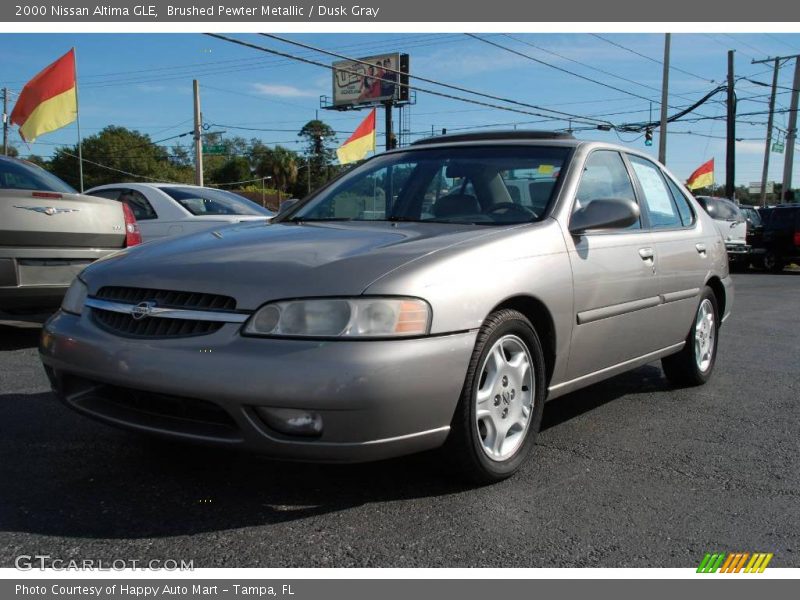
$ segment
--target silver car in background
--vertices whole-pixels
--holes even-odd
[[[73,278],[90,263],[128,246],[141,242],[135,218],[131,212],[116,202],[79,194],[66,183],[35,164],[14,158],[0,157],[0,311],[31,311],[58,307]]]
[[[273,217],[274,213],[244,197],[226,190],[176,183],[121,183],[101,185],[87,190],[87,194],[117,201],[130,207],[137,220],[144,242],[197,232],[236,223],[251,221],[265,222]]]
[[[473,480],[491,483],[514,473],[533,449],[545,401],[661,358],[666,376],[677,385],[702,385],[714,371],[721,322],[730,314],[733,296],[724,243],[712,220],[669,172],[644,154],[620,146],[580,141],[566,135],[522,131],[443,136],[376,156],[285,211],[269,224],[246,224],[134,248],[87,268],[74,284],[61,309],[45,326],[39,351],[54,388],[69,407],[104,422],[147,433],[251,449],[278,458],[323,461],[375,460],[444,446],[444,456]],[[537,199],[547,185],[547,202],[524,202],[525,196],[511,192],[505,181],[535,183]]]

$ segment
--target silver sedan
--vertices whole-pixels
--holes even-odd
[[[283,212],[270,224],[244,224],[126,250],[88,267],[74,283],[60,310],[45,326],[39,351],[53,386],[68,407],[107,423],[152,434],[251,449],[279,458],[322,461],[361,461],[379,459],[443,446],[443,455],[474,481],[493,482],[513,474],[533,449],[545,401],[659,359],[669,380],[680,385],[704,384],[713,372],[721,323],[729,315],[733,299],[725,246],[713,221],[669,172],[644,154],[622,147],[536,131],[438,137],[374,157]]]

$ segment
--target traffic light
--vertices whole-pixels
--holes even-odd
[[[323,150],[323,136],[320,134],[315,134],[314,139],[314,152],[317,154],[321,154]]]
[[[653,145],[653,132],[651,128],[647,128],[645,131],[645,145],[649,147]]]

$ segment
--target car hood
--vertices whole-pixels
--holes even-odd
[[[194,215],[192,218],[202,222],[210,224],[213,223],[234,223],[257,222],[262,222],[271,220],[274,217],[271,215]]]
[[[309,296],[359,295],[374,281],[393,270],[419,258],[455,245],[472,243],[476,240],[497,235],[508,228],[434,223],[339,222],[335,223],[273,224],[244,224],[141,245],[90,266],[84,273],[90,294],[107,285],[222,294],[235,297],[239,309],[253,309],[270,300]]]

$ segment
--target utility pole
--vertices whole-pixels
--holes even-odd
[[[798,101],[800,82],[800,57],[795,57],[795,69],[793,81],[788,130],[786,138],[783,181],[782,187],[781,198],[783,202],[787,201],[792,181],[793,162],[795,145],[797,134],[797,121]]]
[[[665,39],[662,84],[661,110],[660,123],[659,146],[659,160],[662,164],[666,164],[667,123],[669,71],[671,34],[666,32]]]
[[[3,126],[3,155],[6,156],[8,155],[8,118],[9,120],[8,111],[8,88],[3,87],[3,110],[2,114]]]
[[[385,110],[385,148],[387,151],[392,149],[392,141],[391,143],[392,135],[392,112],[393,104],[392,100],[388,100],[384,102]]]
[[[761,206],[766,206],[766,191],[771,150],[773,125],[774,121],[774,112],[776,96],[776,90],[780,67],[780,62],[778,58],[774,59],[773,75],[770,100],[769,105],[769,111],[765,149],[760,192],[760,202]]]
[[[198,80],[193,80],[194,112],[194,134],[195,156],[195,185],[203,186],[203,159],[202,136],[202,115],[200,105],[200,97],[199,84]]]
[[[734,51],[729,49],[728,54],[727,109],[727,133],[726,156],[726,197],[733,201],[735,193],[735,141],[736,119],[736,104],[734,86]]]

